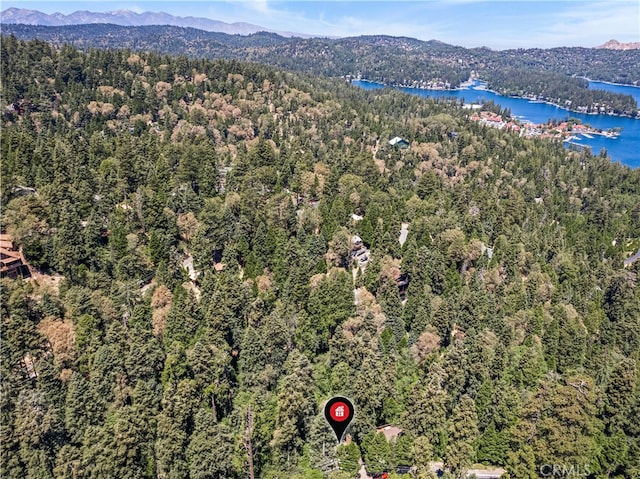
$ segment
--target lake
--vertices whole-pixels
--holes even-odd
[[[492,101],[504,108],[510,109],[512,116],[520,120],[532,122],[537,124],[546,123],[551,119],[564,120],[568,118],[575,118],[592,127],[605,130],[619,127],[623,128],[618,138],[608,138],[599,135],[589,138],[581,136],[573,142],[591,147],[594,154],[598,154],[604,147],[612,161],[617,161],[634,168],[640,168],[640,119],[635,119],[610,115],[592,115],[573,112],[550,104],[535,102],[526,99],[507,97],[484,89],[482,82],[474,82],[469,88],[455,90],[430,90],[411,88],[398,88],[406,93],[431,98],[450,98],[458,101],[463,100],[467,103],[480,103],[484,101]],[[589,81],[589,87],[595,89],[601,89],[618,93],[632,94],[640,106],[640,88],[629,86],[599,82]],[[360,80],[353,80],[352,84],[367,89],[374,89],[385,88],[382,84]]]

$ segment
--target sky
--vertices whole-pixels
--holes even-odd
[[[596,47],[611,39],[623,42],[640,42],[640,0],[581,0],[529,1],[499,0],[489,1],[469,0],[345,1],[338,0],[320,1],[223,0],[205,1],[134,0],[126,1],[90,0],[78,1],[13,1],[1,0],[0,9],[13,7],[68,14],[77,10],[104,11],[126,9],[138,12],[150,11],[157,12],[163,11],[178,16],[196,16],[227,22],[247,22],[272,30],[341,37],[374,34],[405,36],[426,40],[436,39],[450,44],[471,47],[486,46],[493,49],[572,46]]]

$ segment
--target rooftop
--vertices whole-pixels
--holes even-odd
[[[382,432],[385,436],[388,442],[389,441],[398,437],[402,433],[402,429],[396,426],[392,425],[383,425],[376,428],[376,433]]]

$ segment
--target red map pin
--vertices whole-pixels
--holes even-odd
[[[352,420],[355,412],[353,405],[349,399],[337,396],[330,399],[326,404],[324,410],[325,418],[335,433],[339,444],[340,443],[345,432]]]

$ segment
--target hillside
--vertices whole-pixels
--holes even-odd
[[[630,84],[640,83],[640,53],[636,51],[619,51],[598,49],[568,48],[494,51],[487,49],[466,49],[435,41],[425,42],[405,37],[369,36],[335,39],[318,39],[285,38],[274,34],[260,33],[244,37],[169,26],[127,27],[108,25],[45,27],[6,24],[2,30],[7,34],[13,34],[22,39],[38,38],[59,44],[69,43],[81,48],[130,48],[136,51],[150,51],[207,58],[230,58],[257,62],[291,70],[332,77],[352,75],[391,85],[419,86],[431,82],[444,82],[455,88],[474,74],[487,81],[490,88],[507,95],[535,96],[559,105],[571,104],[574,109],[582,108],[591,111],[595,104],[605,105],[607,109],[631,116],[637,115],[639,105],[631,96],[588,89],[588,83],[580,77]]]
[[[505,468],[510,478],[536,477],[544,465],[573,465],[592,477],[636,478],[640,472],[639,262],[624,268],[624,261],[640,242],[640,171],[549,141],[524,138],[474,123],[458,104],[426,100],[390,90],[364,91],[346,83],[234,60],[213,60],[108,49],[83,51],[3,36],[0,42],[2,225],[41,279],[0,281],[2,330],[0,338],[2,477],[72,478],[347,478],[355,476],[360,456],[373,474],[412,464],[421,477],[430,477],[430,462],[443,461],[449,477],[460,477],[476,462]],[[337,447],[320,408],[335,393],[351,397],[356,409],[350,444]],[[376,426],[396,424],[404,433],[389,442]],[[388,143],[398,135],[409,144],[405,150]],[[363,261],[357,236],[368,251]]]

